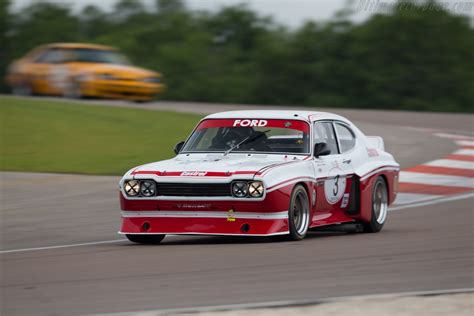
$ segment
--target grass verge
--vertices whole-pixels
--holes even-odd
[[[168,112],[86,105],[69,102],[20,99],[9,97],[0,97],[0,168],[4,171],[43,172],[113,175],[120,175],[136,165],[168,158],[174,156],[173,147],[179,141],[185,139],[200,118],[196,115]]]

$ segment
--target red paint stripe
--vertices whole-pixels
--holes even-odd
[[[462,161],[474,161],[474,156],[464,155],[452,154],[447,156],[443,159],[461,160]]]
[[[461,146],[462,149],[474,149],[474,146],[466,145]]]
[[[273,185],[272,186],[267,188],[267,191],[272,189],[283,184],[294,181],[300,179],[305,179],[307,181],[316,181],[316,179],[314,179],[310,180],[310,177],[294,177],[296,178],[289,179]]]
[[[399,171],[399,167],[388,165],[384,166],[378,167],[377,168],[365,173],[365,174],[360,176],[360,178],[363,178],[370,174],[374,172],[379,171],[384,168],[393,168],[392,170],[388,169],[386,170],[389,171]]]
[[[470,177],[474,177],[474,170],[458,168],[443,167],[433,166],[424,165],[420,165],[407,169],[403,170],[406,171],[433,174],[451,175],[458,176]]]
[[[446,186],[432,185],[413,183],[400,183],[398,192],[415,193],[423,194],[440,195],[447,195],[464,193],[473,191],[473,189],[464,187],[452,187]]]
[[[261,175],[268,173],[271,169],[285,165],[298,162],[300,162],[303,160],[293,160],[291,161],[280,163],[275,164],[264,167],[263,168],[259,170],[258,174],[262,174]]]
[[[253,175],[258,172],[256,171],[237,171],[233,172],[207,172],[205,175],[201,176],[196,176],[199,177],[228,177],[234,175]],[[172,177],[170,176],[181,176],[181,174],[186,171],[173,171],[169,172],[151,171],[135,171],[131,173],[132,175],[139,174],[154,175],[167,177],[166,176]],[[206,172],[204,171],[195,171],[198,172]],[[189,177],[193,177],[191,174]],[[188,172],[192,172],[194,171],[190,171]]]

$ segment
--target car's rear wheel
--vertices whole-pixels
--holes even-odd
[[[388,210],[388,192],[386,183],[383,177],[379,176],[376,180],[373,186],[372,191],[372,208],[371,221],[364,224],[364,231],[367,232],[373,233],[381,231],[386,221]]]
[[[165,235],[146,235],[130,234],[126,234],[127,239],[135,243],[144,244],[158,244],[164,239]]]

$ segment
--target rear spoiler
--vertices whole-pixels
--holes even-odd
[[[382,137],[378,136],[367,136],[370,145],[371,145],[383,151],[385,150],[384,146],[384,142]]]

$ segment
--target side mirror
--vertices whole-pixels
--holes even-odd
[[[314,155],[317,159],[319,156],[323,156],[328,155],[332,152],[326,143],[316,143],[314,147]]]
[[[179,153],[181,150],[185,142],[184,141],[180,141],[182,142],[177,143],[174,148],[174,151],[176,155],[179,154]]]

